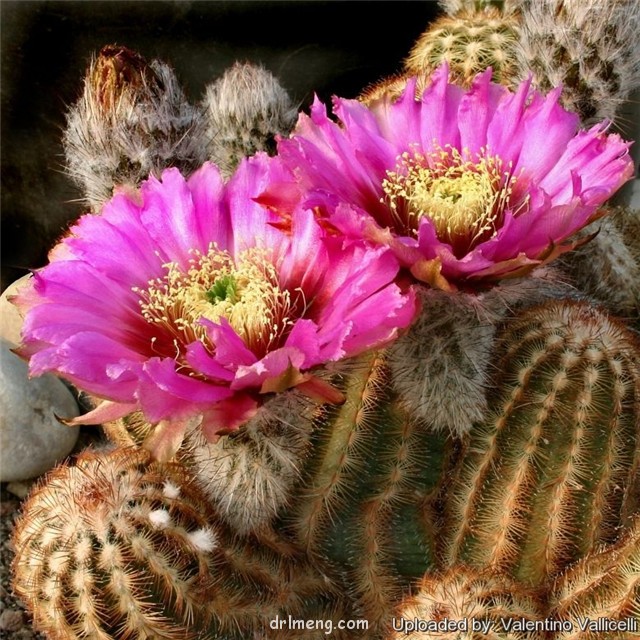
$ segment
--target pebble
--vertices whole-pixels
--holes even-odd
[[[50,373],[29,380],[27,364],[9,350],[11,345],[3,339],[0,343],[0,443],[0,482],[22,481],[39,476],[67,457],[73,448],[78,437],[79,428],[62,425],[56,419],[54,414],[64,417],[76,417],[79,413],[78,406],[73,396],[64,384]]]
[[[17,307],[9,301],[9,297],[16,295],[20,289],[24,287],[31,278],[31,274],[27,274],[14,282],[5,289],[0,296],[0,338],[8,341],[12,347],[20,344],[21,340],[21,331],[23,319]]]
[[[12,632],[20,630],[24,623],[24,613],[18,610],[8,609],[0,613],[0,630]]]

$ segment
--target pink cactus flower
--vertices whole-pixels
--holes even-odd
[[[106,401],[77,421],[96,424],[140,409],[148,421],[157,425],[149,445],[159,457],[169,457],[179,445],[188,425],[199,423],[208,439],[237,427],[253,415],[268,394],[295,387],[313,397],[337,401],[336,391],[313,375],[314,367],[380,346],[394,339],[413,320],[416,305],[413,291],[403,293],[394,282],[399,266],[392,252],[324,233],[310,210],[298,209],[288,234],[277,229],[278,216],[253,200],[273,181],[285,182],[290,179],[277,160],[260,155],[244,162],[226,186],[214,164],[206,164],[187,181],[175,168],[145,182],[138,193],[117,193],[98,216],[84,215],[50,255],[50,263],[35,273],[29,286],[15,301],[26,314],[20,355],[30,359],[31,375],[52,371]]]
[[[607,123],[578,131],[579,117],[559,106],[560,87],[545,97],[531,88],[530,81],[523,82],[515,93],[491,81],[491,69],[477,76],[468,92],[449,82],[446,64],[434,72],[427,87],[418,94],[414,77],[398,99],[380,98],[368,107],[355,100],[334,99],[334,112],[340,123],[330,120],[323,104],[316,98],[309,116],[302,114],[291,138],[279,141],[279,154],[295,174],[308,205],[341,232],[390,246],[401,262],[419,280],[444,289],[467,288],[507,277],[519,276],[577,246],[571,236],[604,213],[600,206],[634,173],[627,146],[618,135],[606,133]]]

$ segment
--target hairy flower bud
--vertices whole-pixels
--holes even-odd
[[[188,103],[171,67],[157,60],[148,63],[137,53],[123,46],[110,45],[103,48],[97,58],[92,61],[87,72],[82,96],[69,112],[63,142],[69,175],[79,185],[88,204],[96,212],[111,197],[115,186],[137,187],[150,174],[159,175],[164,168],[177,166],[187,175],[206,160],[206,151],[198,132],[201,120],[198,110]]]

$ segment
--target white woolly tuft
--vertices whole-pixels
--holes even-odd
[[[187,534],[187,538],[192,545],[194,547],[200,551],[210,552],[216,548],[217,544],[217,537],[211,529],[207,528],[201,528]]]
[[[180,488],[168,479],[163,486],[163,495],[167,498],[171,499],[175,499],[179,497],[180,493]]]
[[[148,517],[153,526],[160,529],[168,527],[171,523],[171,519],[170,515],[168,511],[163,509],[157,509],[150,512]]]

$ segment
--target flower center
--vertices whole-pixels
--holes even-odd
[[[290,292],[279,288],[277,270],[263,250],[253,249],[241,253],[235,261],[228,253],[212,246],[205,255],[195,251],[186,272],[176,263],[165,264],[167,271],[165,277],[150,281],[147,290],[134,290],[139,295],[142,314],[145,320],[162,330],[152,340],[154,351],[163,355],[180,358],[189,343],[199,340],[212,352],[216,349],[208,335],[206,327],[200,322],[203,317],[216,323],[225,317],[231,326],[258,358],[262,357],[269,351],[280,346],[291,328],[297,305],[297,300],[292,301]]]
[[[470,251],[473,247],[495,235],[502,224],[505,210],[510,207],[513,199],[516,177],[504,168],[500,158],[482,153],[472,160],[469,153],[452,148],[443,149],[435,145],[433,151],[427,155],[406,152],[400,157],[395,171],[387,171],[387,177],[382,184],[386,197],[383,201],[388,205],[399,232],[405,235],[417,235],[421,218],[427,217],[432,221],[439,239],[450,244],[456,256],[461,257]]]

